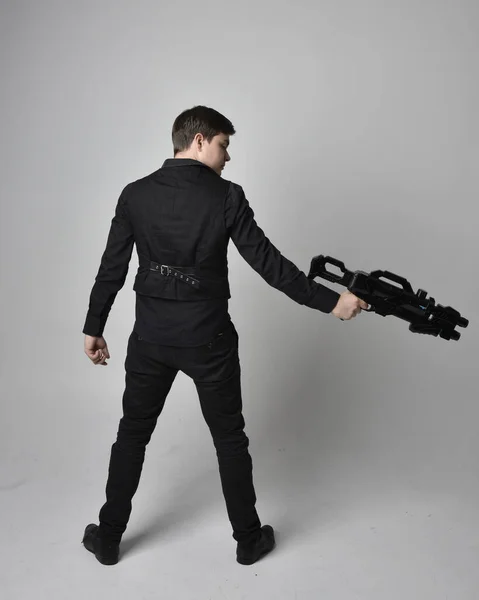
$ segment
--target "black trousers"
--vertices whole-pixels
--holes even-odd
[[[228,516],[232,527],[234,540],[247,542],[258,538],[261,524],[255,508],[256,499],[252,474],[252,460],[248,450],[249,440],[244,431],[245,423],[242,413],[242,402],[237,332],[232,322],[205,346],[185,348],[159,345],[145,341],[134,331],[130,334],[125,363],[125,388],[123,396],[123,416],[120,421],[116,441],[112,446],[106,490],[106,501],[99,513],[100,524],[98,535],[109,540],[120,541],[129,520],[132,508],[132,499],[138,487],[145,455],[145,450],[164,406],[168,394],[179,370],[193,379],[196,386],[203,416],[210,430],[218,459],[220,477]]]

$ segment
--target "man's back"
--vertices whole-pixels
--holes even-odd
[[[225,327],[230,319],[228,312],[228,301],[230,294],[228,279],[227,254],[228,237],[225,219],[225,206],[230,184],[201,162],[187,159],[167,159],[159,170],[133,184],[129,206],[139,260],[139,269],[133,286],[137,293],[135,330],[144,340],[174,346],[198,346],[206,343]],[[171,275],[166,276],[151,268],[152,261],[162,266],[171,266],[194,278],[200,284],[195,287]]]

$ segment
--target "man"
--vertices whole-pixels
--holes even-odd
[[[351,319],[369,305],[347,291],[340,294],[309,279],[271,243],[257,223],[241,186],[222,178],[222,171],[230,158],[228,147],[235,130],[231,122],[215,110],[204,106],[197,106],[180,114],[174,122],[172,133],[174,158],[166,160],[160,169],[126,186],[119,197],[106,246],[92,291],[84,328],[86,353],[95,365],[106,365],[110,355],[103,333],[108,315],[117,293],[124,285],[134,243],[138,252],[139,265],[133,288],[136,292],[136,321],[128,342],[123,410],[116,441],[112,446],[106,490],[106,502],[99,512],[99,526],[92,523],[86,527],[82,543],[103,564],[117,564],[119,557],[119,545],[130,516],[133,497],[138,487],[146,448],[178,371],[182,371],[194,380],[203,414],[215,445],[226,508],[237,544],[236,557],[240,564],[252,564],[275,547],[274,531],[270,525],[262,526],[255,508],[256,499],[252,475],[252,461],[248,450],[249,440],[244,431],[237,332],[228,313],[229,288],[227,258],[228,241],[232,239],[241,255],[268,283],[298,303],[345,320]]]

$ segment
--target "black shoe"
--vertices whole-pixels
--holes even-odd
[[[105,565],[113,565],[117,563],[119,559],[119,547],[120,543],[101,539],[97,537],[98,525],[90,524],[86,526],[82,543],[86,549],[95,554],[95,556],[99,562]]]
[[[255,542],[250,543],[238,542],[237,547],[237,562],[244,565],[251,565],[263,556],[271,551],[275,546],[275,537],[273,528],[269,525],[265,525],[261,527],[261,537]]]

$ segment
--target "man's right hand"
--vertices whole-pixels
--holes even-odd
[[[359,314],[363,308],[368,309],[369,305],[349,291],[346,291],[341,294],[336,307],[332,310],[332,314],[336,317],[342,320],[350,320]]]

